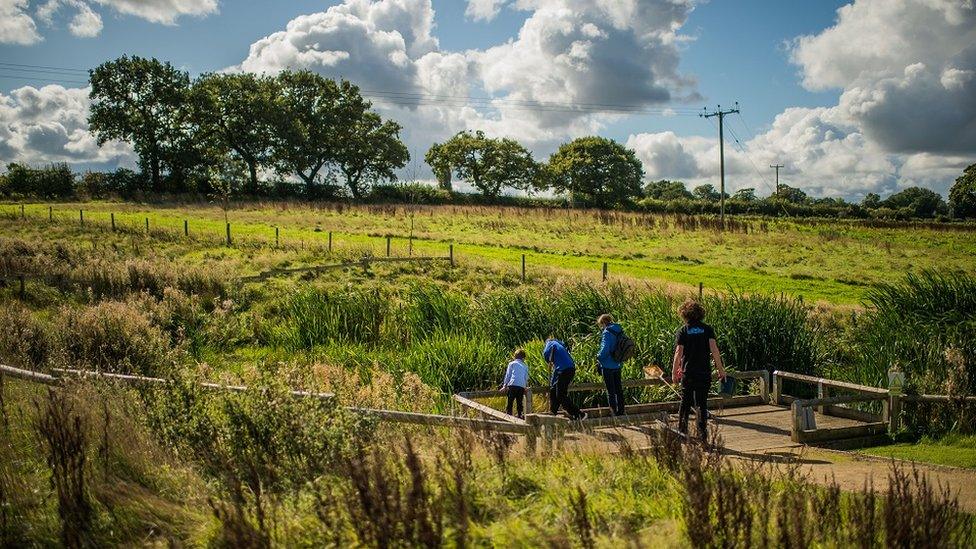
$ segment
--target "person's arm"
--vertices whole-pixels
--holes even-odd
[[[683,345],[676,345],[673,359],[672,370],[672,382],[679,382],[683,376],[682,364],[683,358]]]
[[[719,374],[719,378],[723,381],[726,377],[726,374],[720,353],[715,339],[709,339],[709,345],[710,349],[712,358],[717,369]]]
[[[613,336],[608,329],[604,329],[602,335],[600,348],[598,352],[597,359],[602,363],[610,355],[611,351],[611,343],[610,341]]]

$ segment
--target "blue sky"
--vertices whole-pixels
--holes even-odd
[[[769,0],[620,0],[619,6],[632,5],[634,21],[610,22],[617,8],[592,0],[348,0],[337,1],[201,0],[0,0],[0,16],[15,14],[25,25],[18,35],[0,25],[0,93],[14,109],[0,115],[10,134],[0,160],[48,158],[30,144],[64,145],[64,159],[97,167],[126,162],[122,152],[92,151],[68,120],[83,124],[84,99],[79,74],[27,72],[3,63],[85,69],[124,54],[158,57],[194,74],[228,68],[271,72],[285,68],[311,68],[329,76],[346,76],[368,89],[393,81],[416,92],[540,101],[595,103],[636,81],[632,103],[646,108],[726,106],[737,100],[743,114],[729,119],[728,168],[731,187],[768,186],[770,162],[785,162],[784,178],[813,194],[857,198],[870,191],[885,194],[910,185],[923,185],[943,192],[976,151],[973,122],[976,100],[976,43],[976,9],[948,0],[773,1]],[[401,120],[413,156],[421,156],[428,145],[461,129],[481,129],[518,138],[543,158],[561,142],[591,132],[611,137],[636,149],[650,178],[682,179],[690,185],[714,180],[717,156],[715,123],[692,115],[567,116],[481,111],[474,113],[442,106],[410,110],[379,104],[382,114]],[[946,110],[910,119],[898,114],[896,100],[929,99]],[[343,53],[343,61],[302,64],[298,48]],[[321,16],[302,30],[285,32],[252,54],[250,47],[311,13]],[[99,21],[86,38],[68,30],[75,15],[87,10]],[[58,94],[57,108],[48,124],[34,112],[42,96]],[[701,97],[689,102],[648,100],[659,89]],[[497,14],[479,19],[471,13],[472,4],[497,4]],[[405,51],[390,50],[387,35],[403,36]],[[62,82],[67,91],[29,92],[52,82]],[[53,17],[42,16],[45,3],[58,7]],[[942,115],[959,118],[958,127],[947,127]],[[651,39],[648,29],[659,25],[665,30]],[[872,99],[893,97],[890,105]]]

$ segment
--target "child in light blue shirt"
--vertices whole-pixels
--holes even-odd
[[[526,354],[523,349],[519,349],[514,352],[513,360],[508,364],[501,389],[507,391],[507,400],[506,413],[512,416],[513,408],[513,404],[516,405],[517,413],[517,417],[524,418],[524,399],[528,382],[529,373],[528,368],[524,361]]]

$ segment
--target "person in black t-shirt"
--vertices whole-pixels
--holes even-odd
[[[707,398],[710,385],[712,369],[710,359],[714,360],[720,379],[724,380],[726,376],[713,328],[704,323],[705,309],[696,301],[688,299],[679,307],[679,313],[685,323],[676,333],[675,340],[676,345],[673,362],[673,379],[682,383],[682,397],[679,413],[679,432],[687,434],[689,414],[693,405],[698,407],[697,419],[698,435],[703,441],[707,441]]]

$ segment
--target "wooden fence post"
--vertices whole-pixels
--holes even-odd
[[[79,215],[80,225],[83,226],[84,224],[83,209],[79,209]]]
[[[603,262],[602,271],[602,280],[605,282],[607,280],[608,274],[608,264],[607,262]]]
[[[522,253],[521,262],[521,270],[522,282],[525,283],[526,281],[526,255]]]
[[[145,223],[146,233],[148,234],[150,230],[150,226],[149,219],[147,216],[145,219]]]
[[[188,220],[186,219],[184,219],[183,228],[184,226],[184,236],[187,237],[188,237]]]
[[[761,389],[760,389],[763,402],[768,404],[770,401],[770,376],[768,370],[763,370],[762,372],[761,385]]]
[[[275,227],[275,248],[279,247],[280,240],[279,239],[279,227]]]
[[[777,376],[775,372],[773,372],[772,385],[772,399],[771,403],[774,405],[778,405],[780,404],[782,388],[782,381],[779,376]]]
[[[824,386],[823,381],[817,381],[817,395],[818,399],[823,399],[828,397],[828,388]],[[821,414],[825,413],[826,407],[825,405],[818,406],[818,410]]]
[[[20,275],[18,276],[19,280],[19,295],[22,302],[25,298],[26,293],[25,292],[25,279],[24,275]]]
[[[894,435],[901,430],[901,420],[900,418],[902,410],[902,399],[900,395],[890,395],[889,416],[889,434]]]
[[[49,221],[53,221],[53,207],[51,206],[49,206]]]
[[[387,235],[386,238],[386,257],[390,257],[391,255],[391,236]]]
[[[226,223],[226,245],[230,247],[232,243],[231,238],[231,225],[228,221],[228,223]]]
[[[450,265],[452,268],[455,266],[454,255],[454,249],[453,244],[449,244],[449,255]]]
[[[23,204],[20,205],[21,215],[22,219],[26,219],[25,212],[25,205]]]
[[[792,420],[791,429],[791,440],[794,442],[800,442],[801,431],[803,430],[803,410],[800,406],[800,400],[795,400],[791,406],[791,416]]]
[[[698,294],[699,300],[700,302],[703,298],[703,282],[700,282],[699,285],[699,292]]]
[[[111,226],[111,230],[114,232],[116,230],[116,226],[114,212],[110,213]]]
[[[329,231],[328,236],[328,250],[330,254],[332,253],[333,249],[333,235],[332,231]]]
[[[526,435],[526,453],[529,455],[535,455],[537,447],[537,441],[542,428],[540,422],[540,418],[537,414],[526,413],[525,419],[529,429]]]

